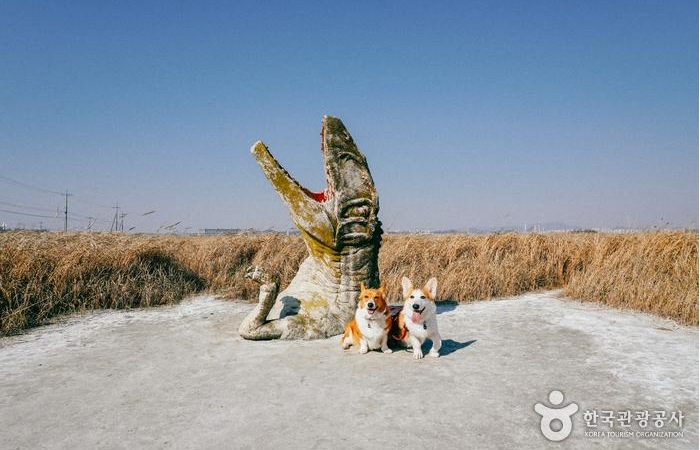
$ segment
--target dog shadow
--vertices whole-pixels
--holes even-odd
[[[442,340],[442,345],[440,351],[440,356],[446,356],[450,354],[468,347],[476,342],[476,340],[471,340],[463,342],[458,342],[451,339]],[[424,344],[422,349],[426,355],[432,346],[432,342],[428,339]]]
[[[441,301],[436,301],[435,303],[437,307],[437,314],[440,314],[452,311],[456,308],[458,304],[456,301],[452,300],[443,300]]]

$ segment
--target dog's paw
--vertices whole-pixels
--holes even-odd
[[[382,351],[384,352],[382,353],[389,354],[393,353],[393,350],[392,350],[388,348]]]
[[[423,357],[424,356],[422,351],[420,350],[414,350],[414,359],[422,359]]]
[[[431,350],[429,353],[430,356],[436,358],[440,356],[439,351],[435,350]]]
[[[366,354],[368,351],[368,349],[366,348],[360,348],[359,353],[362,354]]]

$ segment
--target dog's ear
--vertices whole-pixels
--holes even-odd
[[[366,290],[366,286],[365,286],[364,282],[361,282],[360,287],[361,291],[365,291]]]
[[[378,288],[379,294],[380,292],[380,295],[384,296],[385,293],[384,284],[380,284],[380,287]]]
[[[437,288],[437,279],[434,277],[429,280],[428,281],[424,287],[424,289],[428,294],[430,299],[433,300],[436,298]]]
[[[406,298],[410,295],[410,293],[414,290],[413,285],[410,279],[404,276],[401,281],[403,292],[403,297]]]

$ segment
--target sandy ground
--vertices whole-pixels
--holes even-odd
[[[465,448],[698,448],[698,332],[661,319],[557,298],[555,291],[465,305],[444,304],[440,308],[439,323],[445,340],[441,357],[416,360],[405,350],[393,354],[342,352],[336,339],[305,342],[251,342],[242,340],[235,331],[250,305],[200,296],[172,307],[91,314],[68,319],[21,336],[0,339],[0,449],[228,449],[297,449],[368,448],[400,449]],[[635,421],[630,429],[598,423],[598,428],[587,427],[582,416],[584,411],[683,411],[683,426],[665,423],[660,429],[649,423],[645,431],[683,432],[677,437],[638,437],[634,433],[642,430]],[[559,443],[547,441],[540,431],[540,417],[533,409],[537,402],[547,405],[548,393],[556,388],[564,393],[564,404],[577,403],[571,436]],[[632,431],[632,437],[586,436],[587,431],[626,431]]]

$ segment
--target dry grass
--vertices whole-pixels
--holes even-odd
[[[671,318],[685,324],[698,325],[698,233],[677,233],[644,233],[624,235],[592,236],[586,269],[573,274],[565,286],[564,295],[623,308],[630,308]]]
[[[612,234],[529,234],[416,236],[412,235],[385,236],[380,256],[381,275],[392,300],[397,300],[401,276],[408,275],[417,283],[438,276],[440,298],[467,301],[513,295],[535,290],[562,287],[567,295],[614,306],[641,310],[672,318],[684,324],[698,325],[698,234],[690,232],[657,232],[620,235]],[[123,308],[173,303],[191,293],[207,290],[235,298],[255,299],[257,286],[244,282],[243,274],[247,265],[264,263],[270,270],[281,274],[283,286],[288,283],[306,253],[300,238],[277,235],[241,235],[206,237],[155,236],[100,233],[46,233],[14,232],[0,234],[0,334],[9,334],[44,323],[56,315],[95,308]]]

